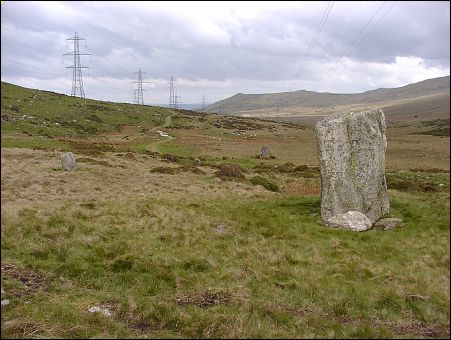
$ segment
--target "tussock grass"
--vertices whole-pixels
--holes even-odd
[[[256,176],[251,178],[250,177],[250,182],[255,185],[261,185],[268,190],[276,192],[280,191],[279,190],[277,184],[271,181],[264,177],[260,176]]]
[[[319,171],[319,167],[313,166],[308,166],[304,164],[302,165],[296,166],[292,163],[278,164],[272,165],[274,164],[266,164],[262,163],[254,166],[254,170],[258,173],[288,173],[292,176],[296,177],[311,178],[319,178],[320,173]]]
[[[240,180],[244,180],[245,179],[244,170],[243,168],[236,164],[224,164],[220,166],[220,168],[215,174],[217,177],[223,180],[236,179]]]
[[[432,329],[439,336],[447,336],[449,319],[449,204],[438,193],[400,194],[391,193],[392,214],[404,218],[404,227],[388,232],[351,233],[345,230],[330,229],[320,225],[320,200],[318,196],[283,196],[250,200],[227,198],[214,201],[184,197],[174,201],[154,197],[92,205],[77,206],[65,205],[63,209],[34,210],[24,209],[15,215],[2,210],[2,260],[52,279],[46,290],[30,293],[21,298],[11,298],[12,304],[2,313],[2,317],[19,322],[20,326],[2,328],[2,337],[18,337],[33,331],[34,336],[55,337],[154,337],[297,337],[377,337],[422,336]],[[112,318],[89,314],[86,310],[93,305],[102,305],[112,300],[117,302]],[[11,275],[2,272],[2,285],[8,293],[12,290]],[[220,224],[227,226],[227,233],[215,232],[214,227]]]
[[[188,172],[194,173],[197,174],[201,174],[205,175],[205,172],[194,166],[186,165],[181,165],[183,166],[175,167],[161,166],[153,168],[150,172],[154,173],[169,174],[174,175],[179,173]]]
[[[157,167],[149,171],[156,173],[154,172],[156,172],[164,174],[169,174],[174,175],[176,173],[176,169],[178,169],[174,167],[170,167],[160,166],[161,167]]]
[[[433,173],[426,172],[408,171],[388,172],[386,175],[387,187],[391,189],[395,189],[403,191],[436,192],[450,192],[449,176],[448,174],[432,172]]]

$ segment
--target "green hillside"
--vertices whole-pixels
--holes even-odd
[[[183,114],[193,112],[185,110],[172,110],[168,108],[93,100],[69,96],[52,92],[30,89],[7,83],[1,82],[1,129],[2,133],[1,146],[13,146],[43,148],[52,148],[64,150],[74,149],[99,148],[105,150],[129,151],[141,148],[139,137],[147,137],[151,142],[156,139],[150,135],[155,135],[157,128],[169,126],[172,122],[181,123]],[[122,135],[124,144],[111,143],[105,138],[105,134],[113,134],[118,133],[128,127],[133,127],[133,138]]]
[[[47,91],[34,90],[3,82],[1,82],[1,109],[2,131],[6,132],[26,129],[29,134],[36,134],[45,135],[49,137],[70,137],[91,135],[119,129],[123,125],[132,124],[139,125],[144,128],[151,128],[162,124],[172,111],[165,108],[146,106],[140,106],[123,103],[117,103],[78,98]]]

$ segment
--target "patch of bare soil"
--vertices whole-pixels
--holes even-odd
[[[8,289],[8,294],[17,297],[21,297],[25,295],[33,293],[39,290],[45,290],[52,279],[37,271],[26,269],[20,268],[13,264],[1,264],[1,275],[3,280],[9,280],[14,279],[19,281],[23,283],[23,287],[19,288],[14,288]]]
[[[231,299],[231,295],[229,293],[217,292],[206,291],[206,292],[192,294],[190,295],[180,296],[176,298],[177,304],[181,305],[190,304],[195,305],[201,307],[210,307],[216,305],[229,303]]]
[[[450,338],[450,328],[444,328],[435,324],[427,324],[418,322],[404,323],[391,323],[383,321],[379,319],[375,319],[371,321],[375,326],[385,327],[392,330],[396,334],[400,336],[410,336],[430,338]],[[314,311],[300,306],[286,305],[278,308],[298,317],[303,317],[314,314],[320,315],[323,317],[331,319],[342,324],[357,324],[363,321],[361,318],[354,318],[346,314],[336,315],[323,311]],[[270,306],[271,310],[275,308],[274,306]]]
[[[433,324],[428,325],[421,323],[407,323],[405,324],[395,324],[393,327],[394,332],[399,335],[412,335],[425,337],[436,338],[450,338],[450,328],[445,329]]]

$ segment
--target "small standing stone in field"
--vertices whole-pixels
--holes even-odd
[[[371,228],[372,224],[368,217],[358,211],[348,211],[347,213],[335,215],[327,220],[325,224],[330,227],[340,228],[344,228],[349,229],[353,231],[365,231]]]
[[[10,304],[10,300],[6,299],[5,300],[1,300],[1,305],[2,307]]]
[[[266,146],[263,146],[260,153],[259,158],[262,159],[270,159],[271,157],[270,153],[270,149]]]
[[[397,227],[402,221],[402,219],[396,218],[383,218],[385,219],[381,219],[375,223],[373,228],[376,230],[382,230],[386,231],[391,230]]]
[[[64,170],[69,171],[74,169],[76,165],[75,158],[74,154],[71,152],[66,152],[68,153],[64,153],[61,157],[62,166]]]
[[[387,145],[385,119],[383,111],[379,109],[359,112],[339,113],[332,114],[320,120],[316,125],[316,135],[320,163],[321,183],[321,218],[324,223],[333,216],[345,213],[349,211],[358,211],[367,216],[369,220],[373,223],[389,212],[389,205],[385,172],[385,153]]]

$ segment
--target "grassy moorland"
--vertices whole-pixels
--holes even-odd
[[[403,218],[403,224],[395,230],[357,233],[323,227],[320,223],[319,175],[313,129],[302,125],[151,107],[84,100],[2,84],[1,223],[2,300],[7,299],[11,302],[1,309],[1,338],[314,338],[449,338],[450,304],[449,136],[411,133],[431,130],[430,124],[423,127],[399,126],[388,131],[387,178],[392,216]],[[78,169],[70,172],[61,171],[59,156],[66,150],[74,151]],[[268,160],[255,159],[262,145],[268,145],[275,158]],[[94,306],[109,310],[110,316],[87,311]],[[160,136],[156,130],[163,130],[174,138]]]

